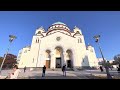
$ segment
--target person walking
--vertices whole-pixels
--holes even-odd
[[[117,70],[119,74],[120,72],[120,63],[118,68],[117,66]]]
[[[42,71],[42,77],[45,77],[46,68],[45,64]]]
[[[103,69],[101,65],[100,68],[101,72],[103,72]]]
[[[66,76],[66,66],[65,64],[62,68],[63,76]]]
[[[24,74],[26,70],[26,65],[24,68]]]

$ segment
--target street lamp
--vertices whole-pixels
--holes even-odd
[[[105,59],[104,58],[101,47],[100,48],[99,41],[100,35],[97,35],[93,37],[96,41],[94,42],[98,43],[98,45],[101,55],[103,59],[104,64],[103,64],[106,70],[107,77],[108,79],[112,79],[112,77],[109,72],[109,68],[107,64]]]
[[[9,35],[9,40],[10,44],[9,45],[6,53],[2,62],[0,69],[0,73],[1,75],[2,68],[7,55],[9,51],[10,45],[14,39],[18,38],[17,37],[13,35]]]

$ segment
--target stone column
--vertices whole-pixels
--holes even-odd
[[[49,54],[51,55],[50,67],[51,69],[55,69],[55,57],[54,53]]]
[[[75,66],[75,62],[76,58],[75,57],[75,53],[73,53],[72,56],[72,63],[73,69]]]
[[[43,60],[42,59],[42,54],[39,54],[39,57],[37,62],[35,63],[37,63],[37,67],[42,67],[44,65],[41,65]]]
[[[39,49],[38,58],[37,56],[36,66],[38,67],[42,67],[46,64],[45,57],[45,50],[43,49]]]
[[[66,50],[64,50],[63,55],[63,59],[62,66],[65,65],[67,65],[66,58],[67,60],[66,55],[67,55]]]

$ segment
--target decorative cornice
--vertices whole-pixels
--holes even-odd
[[[68,32],[71,36],[71,32],[68,30],[58,29],[54,29],[52,30],[51,30],[47,32],[46,33],[46,37],[48,34],[49,33],[53,31],[62,30]]]
[[[72,37],[73,38],[77,38],[70,35],[64,33],[60,31],[56,31],[56,32],[49,34],[51,35],[56,33],[59,32],[68,36]],[[43,38],[48,36],[50,35],[45,35],[47,36],[41,37]]]

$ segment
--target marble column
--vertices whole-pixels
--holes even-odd
[[[41,67],[43,65],[41,65],[43,60],[42,59],[42,54],[39,54],[39,58],[37,59],[36,64],[37,64],[36,67]]]
[[[72,68],[76,67],[75,66],[75,59],[76,61],[75,53],[73,53],[72,56]]]
[[[66,50],[64,50],[63,55],[63,59],[62,66],[64,65],[68,66],[67,65],[66,59],[68,58],[66,58],[67,56]]]
[[[55,54],[53,53],[49,54],[51,55],[50,67],[51,69],[55,69]]]

